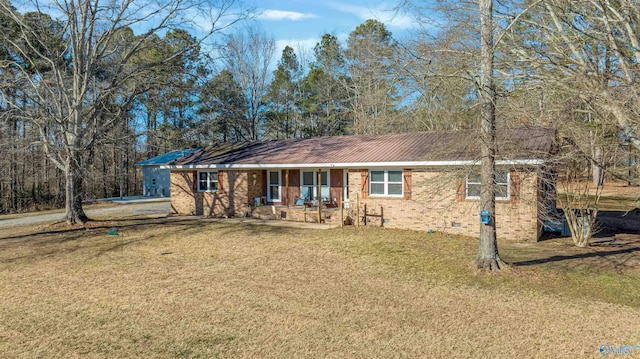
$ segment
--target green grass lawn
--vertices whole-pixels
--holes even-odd
[[[235,357],[268,358],[301,357],[369,358],[374,357],[483,357],[502,358],[525,357],[599,357],[599,345],[640,345],[640,243],[636,236],[583,249],[573,247],[568,239],[548,241],[536,244],[500,243],[501,256],[512,265],[500,275],[475,272],[472,264],[478,241],[471,238],[376,228],[315,230],[253,225],[185,218],[159,218],[90,223],[87,228],[69,229],[63,225],[16,229],[0,233],[0,351],[3,357],[188,358]],[[114,227],[120,235],[107,234]],[[640,356],[640,347],[633,354]]]

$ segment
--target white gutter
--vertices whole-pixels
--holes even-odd
[[[222,164],[200,165],[165,165],[159,167],[162,169],[274,169],[279,168],[284,169],[289,168],[350,168],[401,167],[405,168],[410,167],[458,166],[465,166],[480,165],[480,161],[466,160],[468,161],[409,161],[387,162],[357,162],[335,163],[312,163],[290,164]],[[528,160],[498,160],[494,163],[499,166],[508,165],[541,165],[546,161],[538,159],[532,159]]]

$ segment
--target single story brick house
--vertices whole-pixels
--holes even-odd
[[[384,227],[443,232],[475,236],[479,233],[479,199],[480,191],[478,134],[474,131],[445,131],[372,136],[359,135],[261,141],[211,146],[174,161],[167,166],[171,172],[171,202],[174,213],[213,216],[252,216],[259,209],[270,211],[286,220],[302,220],[305,215],[299,212],[302,204],[339,208],[344,205],[353,220],[356,213],[363,214],[365,204],[369,211],[385,213],[382,219]],[[542,233],[542,224],[546,213],[555,206],[555,187],[546,169],[556,147],[556,133],[554,129],[538,127],[522,127],[498,132],[496,216],[498,237],[513,240],[538,240]]]

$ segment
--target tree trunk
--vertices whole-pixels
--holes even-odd
[[[124,161],[123,160],[123,151],[124,150],[120,149],[119,171],[119,196],[121,199],[124,195],[124,175],[123,170],[124,172],[123,165]]]
[[[578,247],[588,247],[592,236],[596,218],[597,216],[597,209],[593,210],[588,208],[587,209],[581,208],[583,209],[569,209],[564,211],[574,244]]]
[[[82,205],[82,174],[75,158],[70,158],[66,164],[65,173],[65,182],[66,180],[65,189],[66,199],[65,208],[66,210],[65,219],[68,224],[74,224],[78,223],[83,224],[89,220],[84,211]]]
[[[105,198],[109,197],[108,192],[107,182],[107,178],[108,174],[107,169],[106,157],[104,152],[101,153],[102,167],[102,194],[103,198]]]
[[[593,183],[594,187],[598,187],[603,186],[604,182],[604,172],[603,167],[604,161],[603,148],[600,146],[595,146],[593,150],[593,160],[592,167]]]
[[[492,0],[479,0],[479,4],[481,19],[481,67],[480,90],[481,106],[481,197],[481,211],[487,211],[490,218],[489,223],[480,225],[480,232],[479,249],[476,259],[477,269],[487,269],[493,271],[500,270],[504,264],[499,257],[496,236],[495,205],[495,157],[496,151],[495,128],[495,91],[493,77],[494,55],[493,45]]]
[[[12,212],[18,210],[18,170],[17,166],[18,162],[17,156],[18,148],[17,140],[18,136],[17,125],[17,119],[12,119],[10,126],[10,130],[9,135],[11,146],[10,182],[10,187],[11,199],[10,204]]]

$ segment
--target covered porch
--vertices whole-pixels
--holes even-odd
[[[307,168],[297,169],[269,169],[263,171],[262,176],[263,192],[261,198],[254,198],[253,203],[256,208],[262,205],[274,205],[279,207],[292,208],[316,207],[320,205],[324,208],[339,208],[343,202],[348,202],[348,177],[346,169],[323,168]]]

